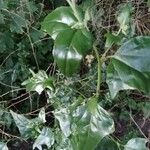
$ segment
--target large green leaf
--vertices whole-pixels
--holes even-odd
[[[114,132],[114,124],[113,120],[110,116],[103,108],[98,105],[97,105],[95,109],[95,111],[89,112],[87,109],[87,107],[83,106],[78,107],[78,108],[74,114],[73,117],[74,118],[76,123],[75,127],[73,127],[74,129],[72,141],[73,147],[74,149],[83,150],[94,150],[97,146],[100,141],[106,136]]]
[[[62,73],[67,76],[70,76],[77,72],[80,66],[80,63],[82,59],[92,46],[92,37],[90,33],[86,28],[86,26],[84,22],[84,15],[82,9],[79,8],[81,7],[76,7],[76,10],[78,13],[80,20],[75,17],[77,16],[73,14],[76,13],[69,7],[64,7],[64,6],[56,9],[47,16],[44,20],[42,24],[42,29],[48,33],[55,40],[53,52],[54,57],[55,61],[57,64]]]
[[[67,133],[66,130],[69,131],[70,139],[74,150],[94,150],[100,141],[106,136],[114,132],[114,124],[113,120],[107,112],[95,102],[90,103],[79,106],[73,111],[72,110],[70,114],[66,109],[66,112],[64,107],[63,112],[65,112],[65,116],[64,113],[59,113],[59,119],[58,117],[58,113],[54,113],[56,114],[56,118],[58,119],[60,124],[62,132]],[[94,101],[96,100],[92,98],[91,100]],[[88,106],[91,105],[93,106]],[[61,121],[62,119],[62,122],[60,122]]]
[[[41,132],[37,139],[35,141],[33,145],[33,149],[38,148],[40,150],[42,150],[42,145],[46,145],[49,149],[54,143],[54,135],[50,128],[44,127]]]
[[[143,138],[136,138],[129,140],[125,146],[125,149],[123,150],[148,150],[147,146],[146,148],[146,142],[147,144],[148,140]]]
[[[150,84],[146,84],[150,82],[150,41],[150,36],[140,36],[130,40],[123,44],[120,48],[112,58],[111,63],[108,68],[107,73],[107,82],[109,86],[110,91],[114,97],[119,90],[128,89],[137,89],[142,91],[146,93],[146,94],[150,94]]]
[[[65,31],[66,31],[76,24],[78,21],[73,12],[71,8],[70,7],[66,7],[62,6],[63,7],[60,7],[56,9],[48,15],[47,16],[42,23],[42,30],[46,31],[50,36],[51,34],[51,36],[54,40],[60,32]],[[78,11],[80,15],[81,13],[81,18],[83,18],[83,15],[81,9],[78,8]]]
[[[74,73],[79,69],[80,63],[84,55],[87,54],[89,50],[92,46],[92,38],[90,33],[85,29],[80,29],[78,30],[67,30],[63,32],[60,33],[57,37],[55,41],[55,43],[53,51],[54,58],[56,62],[62,73],[68,76],[70,76]]]

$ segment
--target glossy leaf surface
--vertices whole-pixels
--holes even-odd
[[[81,60],[82,60],[83,56],[89,52],[89,50],[92,46],[92,38],[89,32],[85,29],[82,29],[78,30],[68,30],[60,33],[57,37],[55,41],[53,52],[54,58],[56,62],[62,73],[68,76],[70,76],[75,73],[79,69]]]
[[[146,94],[150,94],[150,85],[146,83],[150,83],[150,37],[148,36],[141,36],[132,39],[122,45],[119,50],[118,50],[114,56],[112,56],[112,61],[107,71],[107,82],[109,86],[110,91],[114,97],[116,93],[120,90],[125,89],[137,89],[142,91],[146,93]],[[116,92],[115,93],[115,94],[112,93]]]
[[[74,150],[94,150],[99,142],[106,136],[114,132],[114,124],[113,120],[107,112],[101,107],[97,104],[96,106],[95,103],[89,108],[88,104],[87,104],[77,107],[77,109],[70,113],[68,111],[68,114],[66,113],[67,111],[65,111],[65,116],[64,113],[59,113],[59,117],[58,119],[58,114],[56,114],[56,117],[59,121],[61,129],[63,133],[67,133],[66,130],[69,131],[70,139]],[[60,120],[62,120],[63,117],[63,121]]]
[[[130,140],[129,140],[127,144],[125,145],[125,149],[123,150],[148,150],[147,146],[146,148],[146,144],[148,141],[146,139],[142,138],[135,138]]]
[[[72,29],[70,28],[78,22],[78,21],[74,15],[74,14],[71,8],[70,7],[66,7],[62,6],[63,7],[60,7],[56,9],[47,16],[44,20],[42,24],[42,30],[46,31],[50,36],[52,36],[53,39],[55,39],[59,33],[63,31],[67,31],[68,29]],[[80,9],[77,10],[79,11],[81,15],[82,13],[81,9]]]
[[[98,105],[97,105],[94,112],[93,110],[92,112],[87,111],[87,107],[83,106],[78,107],[78,108],[74,114],[73,117],[75,119],[76,125],[74,128],[72,143],[74,149],[83,150],[94,150],[97,146],[100,141],[106,136],[114,132],[114,124],[113,120],[110,116],[103,108]]]

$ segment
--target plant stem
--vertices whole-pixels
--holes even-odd
[[[93,48],[96,55],[96,57],[98,64],[98,69],[97,67],[98,72],[97,83],[96,96],[98,98],[100,94],[100,90],[101,78],[102,75],[101,74],[102,62],[100,56],[99,58],[99,54],[96,46],[94,45],[93,44]]]
[[[74,13],[75,16],[79,22],[82,22],[82,20],[80,16],[78,10],[77,12],[75,0],[66,0],[72,9]]]

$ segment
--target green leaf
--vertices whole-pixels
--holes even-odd
[[[52,91],[54,90],[53,79],[52,77],[48,77],[48,76],[45,71],[39,71],[36,75],[34,72],[30,70],[32,73],[33,77],[23,82],[22,85],[25,85],[27,90],[30,91],[35,91],[39,93],[40,94],[41,94],[43,90],[47,88],[51,90]]]
[[[84,16],[82,11],[83,10],[78,7],[76,7],[76,9],[81,20],[80,23],[76,17],[75,17],[74,13],[70,7],[64,7],[64,6],[56,9],[47,16],[44,20],[42,24],[42,29],[52,36],[53,39],[55,39],[54,47],[53,51],[54,59],[62,73],[67,76],[70,76],[77,72],[78,68],[79,69],[82,58],[89,52],[89,50],[92,46],[92,37],[90,33],[86,28],[84,22]]]
[[[78,71],[82,59],[89,51],[89,50],[92,46],[92,37],[90,33],[85,29],[82,29],[78,30],[67,30],[59,34],[55,41],[53,52],[54,58],[56,62],[62,73],[68,76],[70,76]]]
[[[140,72],[150,72],[150,54],[150,49],[149,51],[150,45],[150,36],[138,36],[140,37],[133,38],[122,45],[113,57],[114,58],[137,70]]]
[[[97,107],[97,98],[95,97],[91,97],[88,101],[87,103],[88,111],[92,113],[95,113],[95,111]]]
[[[25,117],[22,115],[16,113],[10,110],[11,115],[12,115],[15,122],[19,130],[19,131],[22,136],[23,137],[27,137],[28,128],[26,127],[30,124],[30,120]]]
[[[123,82],[118,73],[114,65],[112,64],[114,63],[110,63],[107,68],[107,79],[106,81],[109,87],[110,93],[112,98],[116,98],[115,97],[120,90],[123,90],[134,89],[134,88],[130,86]]]
[[[103,108],[98,105],[97,106],[95,109],[95,111],[92,111],[92,113],[87,110],[87,106],[81,106],[77,108],[77,109],[72,116],[74,121],[72,123],[72,131],[73,129],[72,137],[71,141],[74,149],[83,150],[94,150],[97,146],[100,141],[106,136],[114,132],[114,124],[113,120],[110,116]]]
[[[59,123],[60,127],[63,133],[66,137],[69,137],[71,133],[71,128],[70,121],[69,110],[65,109],[67,108],[62,108],[62,109],[58,111],[57,109],[54,113],[55,118],[59,121]]]
[[[46,127],[44,127],[41,132],[37,139],[35,141],[33,145],[33,149],[38,148],[40,150],[42,150],[42,145],[46,145],[48,148],[52,148],[51,147],[54,143],[54,135],[51,129]]]
[[[23,32],[23,28],[26,28],[29,23],[25,18],[24,14],[21,13],[23,12],[18,12],[18,15],[17,13],[15,14],[11,14],[11,17],[13,21],[11,22],[10,27],[11,32],[14,32],[22,34]]]
[[[149,52],[150,44],[150,36],[138,36],[140,37],[133,38],[122,45],[116,53],[112,58],[110,66],[108,67],[107,74],[107,81],[111,93],[116,92],[112,95],[114,96],[119,90],[119,86],[120,88],[120,90],[127,89],[137,89],[142,91],[146,93],[146,94],[150,94],[150,85],[148,84],[146,84],[150,82],[150,51]]]
[[[59,122],[60,127],[65,136],[68,137],[71,141],[72,146],[74,150],[94,150],[99,142],[106,136],[114,132],[114,124],[113,120],[107,112],[101,107],[97,104],[96,103],[94,98],[93,98],[88,102],[90,103],[79,106],[73,111],[71,106],[71,111],[70,111],[66,108],[64,108],[54,113],[54,114],[56,118]],[[92,105],[90,108],[89,105],[92,104]],[[91,101],[93,100],[94,102],[92,103]]]
[[[143,138],[135,138],[130,140],[129,140],[125,146],[125,149],[123,150],[148,150],[148,148],[146,148],[146,143],[149,141]]]
[[[8,148],[6,144],[7,143],[0,142],[0,150],[8,150]]]
[[[44,110],[42,109],[39,114],[40,118],[38,117],[39,118],[30,119],[30,120],[25,117],[23,116],[25,115],[18,114],[10,110],[10,112],[16,124],[16,126],[17,126],[22,137],[27,138],[35,138],[40,131],[41,124],[44,123],[43,120],[44,122],[43,117],[41,121],[41,117],[41,112],[42,114]]]
[[[65,31],[66,31],[76,24],[78,21],[76,17],[75,17],[71,8],[70,7],[66,7],[62,6],[63,7],[60,7],[56,9],[47,16],[42,23],[42,30],[43,30],[49,34],[54,40],[60,32]],[[77,8],[80,13],[81,15],[82,13],[81,9]]]
[[[121,37],[116,35],[112,33],[107,32],[109,33],[105,34],[106,38],[105,47],[108,48],[112,48],[110,47],[114,44],[119,44],[120,43],[122,38]]]

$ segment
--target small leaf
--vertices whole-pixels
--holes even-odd
[[[0,142],[0,150],[8,150],[8,148],[6,144],[7,143]]]
[[[52,77],[48,77],[45,71],[40,71],[36,74],[32,71],[31,70],[33,77],[23,82],[22,85],[26,85],[26,89],[29,91],[35,91],[39,93],[40,94],[41,94],[43,90],[47,88],[51,90],[52,91],[54,90],[53,79]]]
[[[119,36],[116,35],[112,33],[107,32],[109,33],[105,34],[106,38],[105,47],[107,48],[111,48],[113,44],[120,44],[122,38]]]
[[[129,140],[125,146],[125,149],[123,150],[148,150],[148,148],[146,148],[146,143],[149,141],[143,138],[135,138],[130,140]]]
[[[55,39],[60,32],[65,31],[66,31],[76,24],[78,21],[74,15],[74,14],[71,8],[70,7],[66,7],[62,6],[63,7],[60,7],[56,9],[47,16],[46,17],[42,23],[42,30],[43,30],[48,33],[48,34],[52,36],[53,39]],[[81,15],[82,13],[81,9],[77,8],[80,13]]]
[[[46,145],[48,148],[52,148],[51,147],[54,143],[54,135],[51,129],[46,127],[44,127],[41,132],[37,139],[35,141],[33,145],[33,149],[38,148],[40,150],[42,150],[42,145]]]
[[[62,73],[66,75],[66,76],[70,76],[77,72],[80,66],[81,61],[83,57],[87,54],[92,46],[92,38],[90,33],[84,29],[80,29],[82,30],[68,30],[61,33],[60,33],[56,39],[54,46],[53,52],[54,58],[58,66]]]

